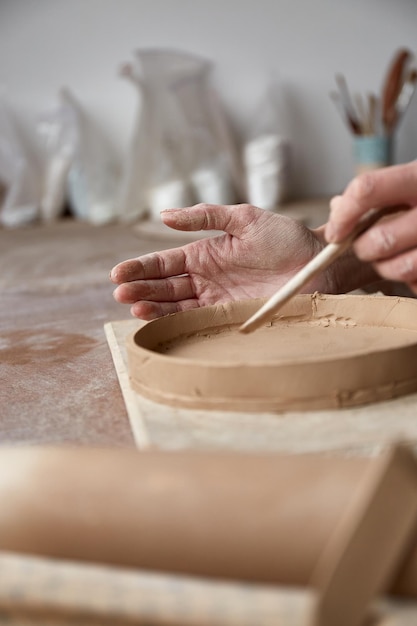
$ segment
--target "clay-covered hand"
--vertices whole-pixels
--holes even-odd
[[[198,240],[181,247],[153,253],[120,263],[111,271],[111,280],[119,285],[113,294],[118,302],[131,304],[131,315],[147,320],[175,312],[226,301],[270,296],[285,282],[312,258],[324,245],[323,236],[315,233],[292,219],[247,205],[225,206],[201,204],[190,208],[163,211],[161,215],[163,222],[174,229],[187,231],[212,230],[225,231],[222,235]],[[317,290],[330,293],[336,290],[329,272],[306,287],[305,292]]]
[[[337,242],[346,236],[360,217],[373,208],[398,207],[400,212],[381,221],[356,240],[354,250],[359,259],[372,264],[377,273],[385,279],[406,283],[413,292],[417,294],[417,161],[402,165],[397,165],[373,171],[356,177],[348,186],[343,194],[332,199],[330,220],[326,227],[325,236],[328,241]]]

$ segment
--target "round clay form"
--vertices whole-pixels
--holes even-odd
[[[295,297],[282,308],[269,324],[248,335],[239,334],[238,329],[262,304],[262,300],[235,302],[196,309],[163,317],[148,323],[127,339],[129,372],[133,388],[142,395],[157,402],[183,407],[257,412],[264,411],[309,410],[358,405],[392,398],[417,391],[417,300],[396,297],[345,295],[338,296],[310,294]]]

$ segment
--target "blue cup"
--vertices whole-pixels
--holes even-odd
[[[356,172],[358,173],[391,165],[393,161],[393,143],[392,136],[388,135],[364,135],[354,137],[353,148]]]

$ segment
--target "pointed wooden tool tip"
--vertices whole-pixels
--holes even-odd
[[[264,324],[266,315],[263,307],[254,314],[254,315],[244,322],[238,329],[241,334],[249,334],[253,332]]]
[[[239,327],[239,332],[243,334],[249,334],[253,332],[262,326],[271,318],[274,312],[271,309],[270,299],[261,307]]]

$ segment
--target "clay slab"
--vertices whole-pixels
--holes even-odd
[[[417,393],[385,401],[361,406],[310,411],[260,412],[237,412],[208,409],[188,409],[155,402],[144,397],[131,387],[128,370],[126,341],[128,337],[146,323],[136,319],[131,318],[107,323],[104,328],[114,363],[136,445],[141,449],[181,450],[185,449],[210,450],[270,451],[292,453],[319,452],[336,452],[349,455],[373,456],[390,443],[402,440],[412,443],[417,453],[417,423],[415,417],[417,409]]]
[[[264,411],[313,410],[358,405],[394,398],[417,390],[417,300],[402,298],[378,296],[327,296],[316,294],[298,296],[288,303],[270,323],[251,335],[240,335],[237,328],[261,305],[259,300],[233,303],[198,309],[161,318],[144,326],[127,339],[128,367],[133,388],[142,395],[154,401],[180,407],[244,411]]]

